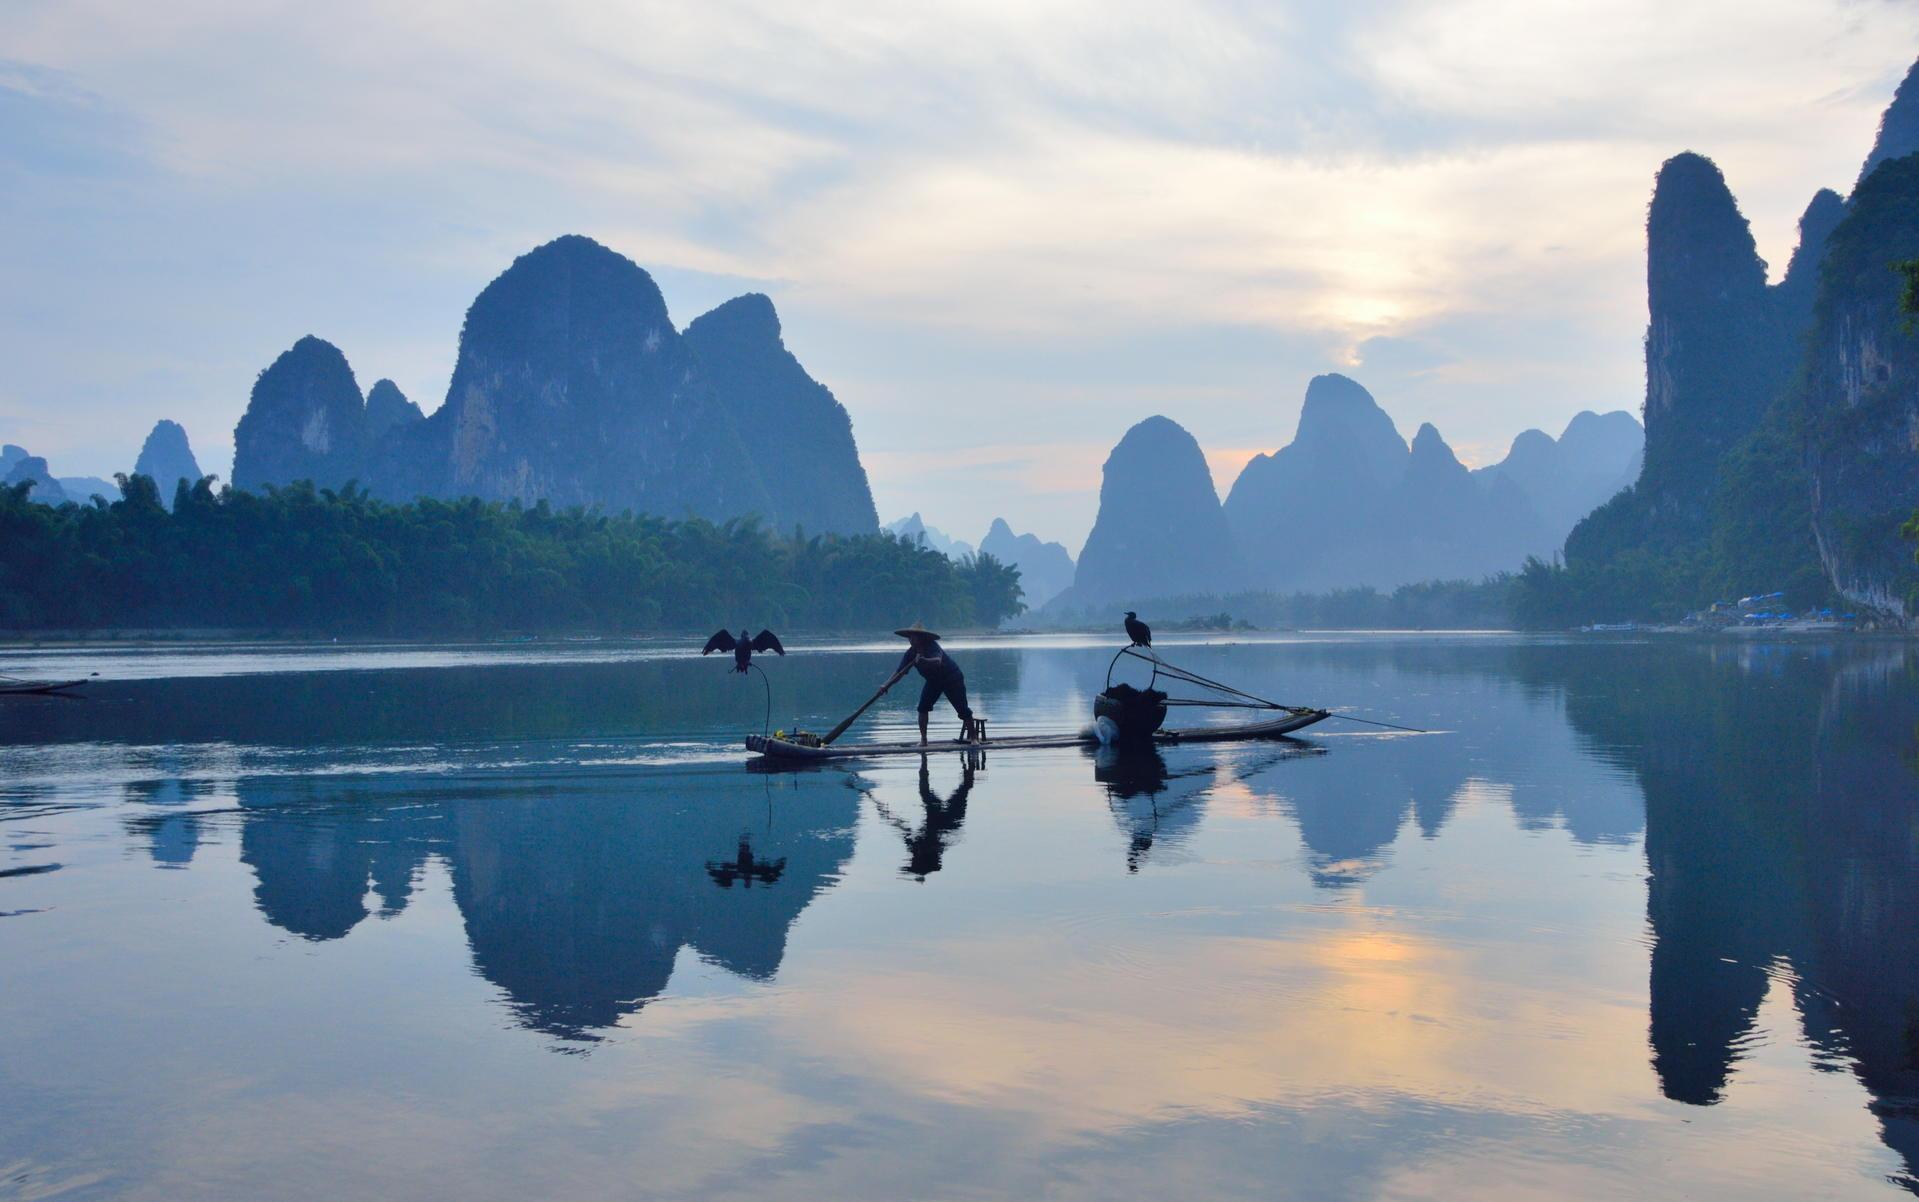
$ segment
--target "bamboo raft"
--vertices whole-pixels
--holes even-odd
[[[923,743],[916,740],[881,743],[812,746],[768,735],[747,735],[745,749],[770,759],[819,761],[857,759],[908,754],[1097,746],[1099,740],[1090,729],[1077,734],[994,737],[979,741],[946,740]],[[1150,736],[1152,745],[1245,741],[1283,737],[1333,716],[1329,710],[1292,709],[1280,717],[1257,722],[1156,731]]]
[[[62,694],[87,683],[89,678],[65,680],[37,680],[0,676],[0,695],[51,695]]]

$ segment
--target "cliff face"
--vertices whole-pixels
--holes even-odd
[[[764,483],[771,509],[764,517],[775,530],[855,534],[873,532],[879,525],[868,481],[857,452],[849,414],[828,389],[811,378],[782,342],[780,322],[770,299],[757,293],[737,297],[695,320],[684,332],[715,397],[743,438],[751,463]]]
[[[1807,296],[1840,207],[1831,192],[1816,196],[1801,220],[1801,244],[1780,284],[1770,287],[1748,225],[1716,165],[1702,156],[1686,152],[1667,161],[1658,173],[1647,228],[1648,327],[1646,341],[1645,451],[1638,481],[1575,526],[1564,543],[1566,559],[1573,566],[1601,571],[1643,553],[1665,558],[1690,589],[1715,590],[1736,575],[1743,552],[1727,548],[1730,566],[1706,567],[1726,492],[1723,477],[1729,463],[1757,463],[1758,458],[1733,452],[1756,437],[1767,416],[1785,398],[1797,367],[1810,307]],[[1742,497],[1755,495],[1755,481],[1738,481],[1730,491]],[[1767,572],[1790,571],[1784,564],[1768,564]]]
[[[1005,520],[996,518],[980,545],[980,551],[1019,569],[1025,602],[1031,610],[1040,608],[1073,584],[1075,565],[1070,553],[1061,543],[1043,541],[1033,534],[1015,534]]]
[[[1910,545],[1898,536],[1898,527],[1919,505],[1919,344],[1899,306],[1901,279],[1890,265],[1919,257],[1919,155],[1885,162],[1855,190],[1847,216],[1830,239],[1808,352],[1806,384],[1802,402],[1812,526],[1820,558],[1834,587],[1854,602],[1913,618],[1916,578]]]
[[[1567,562],[1599,598],[1627,591],[1677,611],[1720,597],[1782,589],[1794,609],[1840,593],[1856,604],[1912,617],[1910,553],[1896,531],[1919,499],[1919,406],[1912,401],[1915,365],[1892,265],[1919,256],[1919,166],[1919,67],[1917,63],[1898,89],[1850,199],[1825,190],[1815,195],[1800,222],[1800,243],[1780,283],[1767,289],[1746,228],[1715,169],[1697,155],[1679,155],[1662,169],[1648,229],[1647,445],[1644,471],[1635,486],[1580,523],[1566,543]]]
[[[1070,597],[1081,605],[1179,595],[1228,591],[1243,586],[1244,572],[1201,449],[1189,433],[1166,417],[1152,416],[1129,429],[1104,464],[1098,516],[1080,556]]]
[[[246,411],[235,430],[234,487],[255,491],[268,484],[282,485],[308,479],[321,487],[337,487],[364,475],[366,464],[365,404],[348,362],[335,345],[307,335],[275,360],[257,379]]]
[[[1687,152],[1667,161],[1658,175],[1648,221],[1648,330],[1646,340],[1645,463],[1638,487],[1652,511],[1685,527],[1704,530],[1706,499],[1720,458],[1753,429],[1782,386],[1795,358],[1767,289],[1765,263],[1758,255],[1750,230],[1718,168],[1705,157]]]
[[[186,433],[178,423],[163,419],[157,423],[146,439],[133,470],[154,480],[162,505],[170,509],[179,484],[182,480],[190,486],[198,482],[203,474],[191,450]]]

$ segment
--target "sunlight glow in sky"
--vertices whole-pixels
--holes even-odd
[[[761,289],[780,307],[789,347],[849,407],[883,520],[920,509],[929,523],[976,542],[994,515],[1077,550],[1091,522],[1104,454],[1132,422],[1159,411],[1187,426],[1207,449],[1222,493],[1246,456],[1288,442],[1308,378],[1341,369],[1368,386],[1408,435],[1430,419],[1469,463],[1495,461],[1521,428],[1559,429],[1580,408],[1637,410],[1642,395],[1643,216],[1658,163],[1688,148],[1720,162],[1777,276],[1813,190],[1849,187],[1895,84],[1919,51],[1919,5],[1868,0],[1673,0],[1151,4],[1129,0],[901,5],[759,3],[331,4],[15,0],[0,17],[0,438],[48,457],[56,476],[126,471],[157,417],[183,422],[206,469],[224,473],[253,376],[309,332],[340,345],[364,387],[387,375],[430,412],[444,397],[465,305],[517,254],[567,231],[595,236],[652,271],[681,325],[730,295]]]

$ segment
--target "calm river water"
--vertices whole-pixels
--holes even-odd
[[[763,686],[679,645],[598,643],[519,647],[237,648],[0,653],[0,670],[101,676],[80,700],[0,698],[0,1197],[81,1199],[1862,1198],[1905,1196],[1919,1171],[1919,651],[1905,647],[1529,640],[1502,636],[1254,637],[1163,648],[1170,659],[1261,692],[1435,730],[1401,737],[1329,721],[1297,743],[1190,747],[1116,759],[1070,750],[902,758],[792,772],[752,771],[737,738],[762,724]],[[1112,647],[1057,639],[949,643],[996,734],[1083,725]],[[775,726],[829,727],[884,678],[898,642],[806,649],[769,662]],[[916,688],[899,688],[859,730],[903,734]]]

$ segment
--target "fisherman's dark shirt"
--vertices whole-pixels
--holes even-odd
[[[922,647],[909,647],[899,661],[898,670],[914,665],[925,680],[932,682],[944,682],[962,675],[960,668],[936,641]]]

